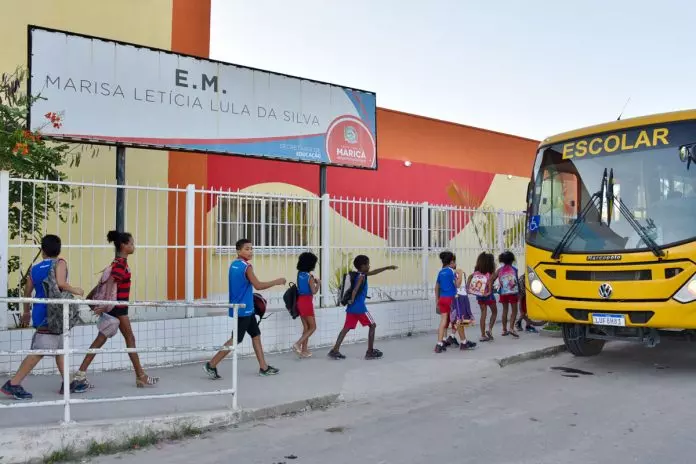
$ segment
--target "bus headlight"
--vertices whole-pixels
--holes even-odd
[[[675,294],[673,298],[677,301],[681,303],[688,303],[696,300],[696,274],[690,280],[681,287],[679,291]]]
[[[545,300],[551,297],[550,293],[545,286],[536,273],[529,267],[527,269],[527,274],[529,282],[529,286],[531,293],[541,300]]]

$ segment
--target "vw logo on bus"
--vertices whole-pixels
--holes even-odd
[[[602,283],[599,287],[598,291],[601,298],[605,299],[609,299],[611,296],[613,292],[613,290],[612,286],[608,283]]]

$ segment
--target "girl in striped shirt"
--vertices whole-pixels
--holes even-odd
[[[107,240],[115,245],[116,256],[111,265],[111,278],[117,283],[117,301],[128,301],[130,296],[131,282],[131,273],[127,260],[129,255],[133,254],[135,250],[134,240],[131,234],[126,232],[110,231],[107,235]],[[135,338],[128,314],[128,305],[117,305],[108,313],[119,319],[119,327],[128,348],[135,348]],[[140,388],[152,386],[158,384],[159,378],[147,376],[141,364],[138,353],[128,353],[136,374],[136,386]],[[75,376],[75,380],[89,386],[86,375],[87,370],[96,355],[92,354],[87,354],[79,370]],[[89,348],[100,348],[107,342],[107,337],[100,333]]]

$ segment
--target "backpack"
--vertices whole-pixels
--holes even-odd
[[[103,272],[97,285],[90,291],[86,297],[87,300],[116,301],[117,299],[117,284],[111,277],[111,271],[112,267],[108,266]],[[89,305],[90,309],[93,311],[99,310],[106,314],[111,311],[115,305]]]
[[[339,291],[339,302],[341,306],[347,306],[349,303],[353,293],[354,289],[354,284],[356,283],[359,273],[354,271],[350,271],[342,276],[341,285]]]
[[[486,289],[489,277],[487,275],[483,274],[476,270],[472,275],[471,281],[469,287],[469,293],[476,296],[487,296]]]
[[[498,272],[498,277],[500,284],[500,295],[515,295],[519,294],[519,285],[517,273],[512,266],[505,266]]]
[[[288,288],[283,295],[283,299],[285,306],[293,320],[299,316],[297,309],[297,302],[299,294],[299,290],[295,283],[290,283]]]
[[[70,293],[66,291],[61,291],[58,285],[56,275],[56,265],[59,260],[52,260],[51,267],[47,276],[42,283],[42,285],[47,299],[56,299],[73,300],[74,296]],[[52,334],[62,334],[64,329],[63,324],[63,304],[51,303],[47,303],[47,311],[46,318],[48,331]],[[71,303],[69,306],[69,330],[78,324],[83,322],[79,314],[79,305]]]
[[[267,305],[267,301],[265,299],[261,294],[257,293],[253,293],[253,297],[254,311],[255,315],[259,317],[261,320],[265,319],[264,315],[266,314]]]

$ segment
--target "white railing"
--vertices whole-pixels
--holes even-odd
[[[96,283],[99,271],[112,261],[113,249],[104,239],[114,223],[116,191],[125,189],[126,229],[134,235],[137,252],[128,259],[133,272],[132,300],[160,301],[155,307],[142,308],[135,306],[130,312],[137,338],[145,348],[199,343],[201,338],[221,336],[219,308],[182,302],[202,301],[227,301],[227,274],[236,239],[247,236],[255,242],[254,270],[262,281],[282,277],[295,282],[297,255],[310,250],[320,257],[318,276],[323,284],[315,303],[324,309],[318,318],[318,329],[311,341],[314,346],[326,345],[335,338],[342,310],[335,310],[338,283],[343,272],[351,268],[355,254],[368,254],[373,267],[397,265],[400,269],[370,278],[370,303],[383,303],[391,309],[384,319],[388,335],[402,335],[412,331],[429,329],[433,314],[429,301],[440,264],[438,254],[446,248],[456,253],[459,267],[470,273],[481,250],[497,253],[509,248],[517,255],[520,269],[524,267],[524,213],[360,198],[316,197],[298,190],[297,196],[185,186],[164,187],[147,185],[120,186],[107,182],[63,182],[10,178],[8,172],[0,172],[0,298],[11,288],[14,297],[21,294],[19,269],[24,274],[38,255],[37,239],[46,232],[61,236],[63,255],[69,263],[70,282],[88,289]],[[287,350],[300,334],[300,325],[283,313],[281,298],[284,289],[279,287],[265,292],[270,308],[281,313],[264,323],[263,338],[269,352]],[[12,337],[6,329],[16,327],[20,317],[16,303],[11,309],[0,299],[0,349],[29,344],[30,331],[19,331]],[[194,355],[172,351],[147,356],[146,365],[180,364],[197,360]],[[128,364],[124,355],[100,358],[94,369],[116,369]],[[82,326],[74,332],[79,345],[91,343],[93,333]],[[251,354],[251,347],[246,341],[240,348],[240,354]],[[0,373],[14,370],[10,363],[0,363]]]
[[[71,358],[73,354],[132,353],[161,351],[159,352],[172,351],[171,347],[161,347],[144,350],[140,348],[101,349],[76,349],[71,347],[71,335],[69,327],[69,306],[73,304],[110,305],[111,301],[60,299],[16,298],[1,298],[4,303],[26,304],[46,303],[63,304],[63,331],[62,336],[63,348],[56,350],[30,350],[0,351],[0,356],[35,355],[63,356],[63,400],[22,402],[7,404],[0,403],[0,409],[35,407],[43,407],[64,405],[63,423],[71,424],[71,405],[76,404],[99,403],[164,399],[188,397],[194,397],[232,395],[231,406],[233,410],[238,410],[238,356],[237,351],[238,309],[244,307],[244,305],[209,302],[168,303],[176,306],[181,305],[187,306],[217,308],[233,308],[232,326],[233,330],[233,346],[193,346],[181,347],[177,349],[189,352],[212,351],[231,351],[232,357],[232,388],[209,391],[197,391],[161,394],[81,399],[72,399],[70,390],[71,378]],[[119,304],[135,307],[155,307],[161,305],[161,302],[119,302]]]

